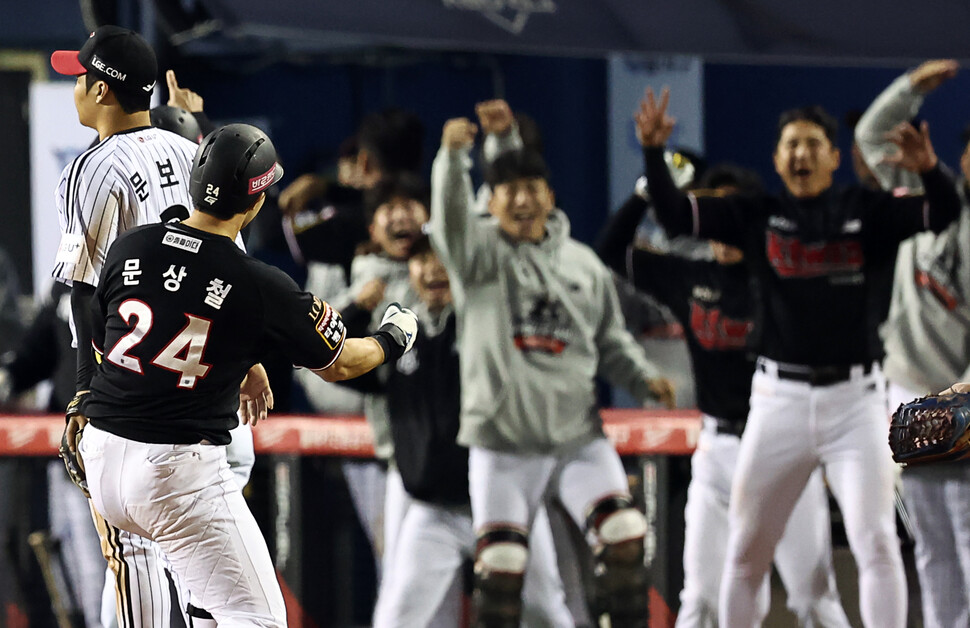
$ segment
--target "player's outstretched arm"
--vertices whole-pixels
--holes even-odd
[[[364,338],[351,338],[344,341],[342,351],[336,360],[327,368],[313,371],[325,381],[332,382],[341,381],[358,377],[387,362],[394,362],[412,348],[417,335],[417,319],[415,313],[394,303],[388,306],[378,330],[374,335]]]
[[[329,382],[336,382],[356,378],[372,370],[385,362],[385,355],[379,342],[373,337],[364,338],[350,338],[346,340],[340,356],[335,363],[326,369],[313,371],[320,377]]]

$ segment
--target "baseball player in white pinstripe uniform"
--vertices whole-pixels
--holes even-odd
[[[91,338],[89,306],[108,249],[120,234],[135,226],[187,217],[192,202],[188,190],[189,175],[197,144],[177,134],[151,126],[148,108],[158,69],[152,49],[138,33],[108,25],[94,32],[80,51],[57,51],[51,58],[53,68],[61,74],[78,76],[74,96],[80,123],[98,131],[100,142],[71,162],[63,171],[56,195],[62,237],[55,262],[54,279],[71,285],[72,327],[78,346],[87,348]],[[187,600],[172,599],[171,590],[181,590],[156,544],[109,525],[92,509],[102,546],[114,582],[113,591],[118,625],[127,628],[169,625],[173,613],[185,613]],[[241,425],[233,434],[245,430],[236,447],[244,450],[239,472],[247,476],[252,463],[250,427]],[[89,351],[78,351],[78,378],[94,369]],[[102,611],[102,623],[113,626],[111,611]]]

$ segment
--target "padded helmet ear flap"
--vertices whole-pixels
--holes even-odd
[[[190,193],[197,209],[221,218],[226,219],[249,208],[263,192],[281,179],[283,174],[275,148],[266,134],[254,126],[243,124],[231,124],[215,130],[204,139],[195,156],[190,184]]]

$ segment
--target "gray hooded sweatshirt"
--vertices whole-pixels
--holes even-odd
[[[888,379],[915,392],[923,394],[939,392],[957,381],[967,381],[970,376],[970,231],[970,208],[966,195],[966,179],[961,179],[957,186],[964,206],[959,218],[938,235],[926,231],[906,240],[899,247],[889,314],[881,330],[886,354],[884,370]],[[866,162],[884,189],[904,188],[916,192],[923,186],[918,175],[883,162],[883,158],[897,149],[884,136],[898,123],[915,118],[925,96],[913,88],[907,73],[895,80],[870,106],[856,127],[855,138]]]
[[[595,376],[600,375],[646,402],[650,397],[645,379],[655,374],[641,348],[625,328],[611,276],[592,250],[570,238],[567,215],[555,208],[549,216],[546,237],[541,243],[514,242],[505,236],[493,218],[476,216],[469,170],[472,164],[468,152],[441,148],[432,168],[431,242],[449,271],[456,300],[462,391],[462,414],[458,441],[465,446],[523,453],[553,453],[603,437],[602,424],[596,405]]]

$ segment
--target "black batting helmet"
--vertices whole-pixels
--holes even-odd
[[[201,128],[194,115],[183,108],[165,105],[152,108],[149,112],[152,126],[173,132],[196,143],[200,142],[202,138]]]
[[[267,135],[256,127],[245,124],[231,124],[214,130],[203,140],[194,158],[190,187],[190,193],[197,209],[226,220],[246,210],[267,189],[280,180],[283,174],[275,148]]]

